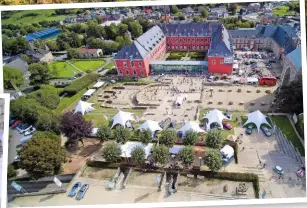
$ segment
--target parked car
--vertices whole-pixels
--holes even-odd
[[[117,82],[115,80],[111,80],[109,81],[113,84]]]
[[[274,171],[280,175],[284,175],[284,173],[283,169],[279,166],[275,166],[273,169]]]
[[[16,119],[13,119],[9,121],[9,126],[12,126],[16,121]]]
[[[232,125],[231,125],[228,123],[224,121],[222,123],[224,128],[230,130],[233,128]]]
[[[77,78],[75,77],[70,77],[69,80],[75,80]]]
[[[81,182],[76,182],[72,188],[71,189],[69,193],[68,194],[69,197],[74,197],[78,191],[78,190],[81,186]]]
[[[24,134],[26,136],[33,134],[36,130],[36,127],[35,129],[32,125]]]
[[[300,177],[304,177],[305,173],[305,170],[301,169],[297,171],[297,176]]]
[[[11,128],[15,128],[23,121],[19,120],[16,120],[11,126]]]
[[[20,134],[22,134],[27,131],[30,127],[30,125],[24,123],[20,123],[16,128]]]
[[[268,137],[272,136],[272,132],[265,126],[263,125],[260,127],[264,134]]]
[[[82,185],[82,186],[77,194],[76,199],[79,200],[83,199],[84,196],[89,187],[89,185],[87,184],[86,184]]]
[[[252,125],[248,125],[245,131],[245,132],[247,135],[251,135],[253,130],[253,126]]]

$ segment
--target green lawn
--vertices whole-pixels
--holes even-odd
[[[76,69],[69,64],[65,62],[60,62],[56,61],[48,65],[50,71],[51,71],[54,78],[59,77],[63,78],[67,78],[71,77],[75,75],[74,72],[76,73],[76,74],[80,72],[80,71]],[[105,63],[105,61],[103,60],[84,60],[80,61],[76,61],[72,63],[78,68],[84,72],[85,72],[88,70],[94,71],[99,68],[103,66]],[[57,71],[57,73],[52,72],[54,71]]]
[[[287,137],[298,150],[302,156],[305,156],[305,152],[304,147],[300,141],[292,126],[290,122],[286,116],[276,115],[274,116],[271,117],[271,118],[280,129]]]
[[[101,107],[97,104],[94,105],[95,110],[90,112],[85,115],[85,117],[87,120],[91,120],[93,123],[94,127],[97,127],[102,124],[108,124],[109,120],[115,115],[117,114],[118,110],[114,108],[107,108]],[[135,113],[136,116],[140,117],[143,113],[145,111],[141,110],[127,109],[122,109],[127,112]],[[108,120],[105,119],[103,115],[107,116]],[[136,127],[138,126],[133,125]]]
[[[275,9],[273,9],[273,14],[279,16],[291,15],[295,15],[295,11],[289,11],[289,7],[287,6],[281,6]]]
[[[81,96],[88,90],[84,89],[83,90],[71,97],[65,97],[61,99],[59,104],[57,108],[57,109],[54,110],[58,113],[61,113],[65,110],[73,110],[73,109],[77,103],[81,98]]]
[[[65,62],[54,62],[50,64],[49,63],[48,67],[51,72],[52,76],[56,78],[56,77],[67,78],[74,76],[74,70],[77,74],[79,71],[75,69],[69,64]],[[55,71],[57,72],[54,72]]]
[[[105,61],[103,60],[91,60],[87,61],[89,60],[79,61],[79,60],[72,63],[78,68],[85,72],[88,70],[93,71],[94,71],[99,68],[103,66],[105,63]]]
[[[51,9],[49,10],[37,10],[19,11],[17,12],[12,14],[10,17],[10,18],[2,20],[2,24],[26,24],[37,23],[43,20],[52,21],[59,21],[64,20],[66,17],[73,16],[75,15],[55,15],[55,9]],[[37,14],[34,16],[25,16],[29,14]]]

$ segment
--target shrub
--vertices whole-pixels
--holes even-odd
[[[261,91],[259,89],[255,92],[257,93],[260,93]]]
[[[89,74],[79,79],[72,82],[71,83],[71,84],[64,88],[62,93],[66,93],[70,96],[77,94],[80,91],[87,87],[91,84],[100,77],[99,76],[98,74]]]
[[[117,69],[110,69],[107,73],[107,75],[113,75],[117,74]]]
[[[230,100],[229,105],[233,105],[233,101],[231,101]]]
[[[13,165],[11,164],[9,164],[8,167],[7,171],[7,175],[8,179],[11,178],[15,178],[17,175],[17,171],[15,170]]]
[[[115,143],[109,143],[105,145],[102,150],[102,155],[104,159],[108,162],[116,162],[120,160],[121,155],[122,151],[121,153],[121,148]]]
[[[34,92],[27,95],[27,98],[33,98],[43,106],[44,106],[50,109],[56,109],[58,105],[60,102],[60,98],[58,94],[58,90],[52,86],[44,85],[45,86],[41,86],[40,89]]]
[[[143,148],[139,146],[137,146],[132,150],[131,154],[131,158],[134,163],[140,165],[144,163],[145,159],[145,152]]]
[[[159,139],[159,143],[169,147],[175,146],[173,145],[175,144],[177,139],[177,135],[176,131],[175,131],[171,129],[166,129],[161,131],[161,135]]]
[[[221,133],[221,131],[215,130],[210,130],[207,132],[206,139],[206,143],[208,147],[217,149],[221,147],[223,139]]]
[[[193,148],[192,146],[186,146],[182,148],[179,153],[179,158],[182,163],[187,166],[191,165],[194,161]]]
[[[196,142],[198,138],[198,133],[192,130],[189,130],[185,132],[183,139],[183,144],[186,145],[194,145],[195,141]]]
[[[114,135],[115,139],[117,143],[121,143],[123,144],[127,142],[131,137],[131,136],[130,132],[128,128],[124,128],[124,127],[119,125],[115,128]]]
[[[223,166],[223,162],[222,157],[218,150],[211,150],[207,152],[204,158],[204,161],[207,166],[210,170],[215,172],[219,171],[222,167]]]
[[[163,165],[165,165],[170,160],[169,151],[168,147],[167,147],[163,145],[161,145],[153,147],[153,151],[152,155],[155,162],[156,163]]]
[[[238,89],[237,92],[239,93],[243,90],[240,89]]]
[[[271,94],[271,90],[265,90],[266,95],[267,94]]]

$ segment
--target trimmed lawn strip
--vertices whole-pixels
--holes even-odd
[[[75,75],[74,72],[75,70],[75,73],[79,73],[79,71],[75,69],[69,64],[65,62],[54,62],[50,64],[49,63],[48,67],[51,72],[51,73],[54,77],[55,78],[66,78],[73,77]],[[55,68],[57,70],[57,74],[56,76],[52,73]]]
[[[287,116],[277,115],[273,115],[275,116],[271,116],[271,118],[283,133],[284,134],[287,136],[288,140],[290,140],[294,146],[295,147],[297,148],[301,155],[302,156],[304,157],[305,155],[305,151],[304,147],[301,142],[291,124]]]
[[[88,71],[86,70],[94,71],[103,66],[106,62],[103,60],[92,60],[88,61],[88,60],[81,61],[77,60],[79,61],[72,62],[75,66],[84,72]]]

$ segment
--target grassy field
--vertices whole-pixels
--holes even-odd
[[[10,18],[2,20],[2,24],[26,24],[37,23],[43,20],[52,21],[57,20],[55,21],[60,21],[65,19],[67,17],[72,16],[74,15],[55,15],[55,9],[51,9],[49,10],[36,10],[20,11],[15,13],[10,16]],[[31,16],[26,16],[29,15]]]
[[[280,129],[287,137],[298,150],[303,157],[305,154],[304,146],[303,146],[298,137],[289,120],[286,116],[276,115],[274,116],[271,117],[271,118]]]
[[[75,75],[74,72],[74,70],[76,74],[80,72],[80,71],[76,69],[69,64],[65,62],[57,62],[57,61],[48,65],[50,71],[54,71],[56,68],[57,74],[58,75],[53,74],[54,77],[68,78],[73,76]],[[83,61],[76,61],[72,63],[78,68],[84,72],[85,72],[88,70],[94,71],[95,70],[99,68],[105,64],[105,61],[103,60],[88,60],[90,61],[85,60]]]
[[[105,64],[105,61],[103,60],[93,60],[87,61],[89,60],[86,60],[82,61],[76,61],[72,63],[78,68],[85,72],[88,70],[94,71],[95,70],[101,67]]]
[[[289,7],[287,6],[280,6],[279,8],[273,9],[273,14],[278,16],[282,16],[280,17],[287,15],[295,15],[295,11],[289,11]]]
[[[74,70],[76,73],[80,72],[75,69],[69,64],[65,62],[54,62],[50,64],[49,63],[48,67],[51,72],[55,70],[57,71],[57,74],[51,74],[55,77],[59,77],[68,78],[74,76]]]

